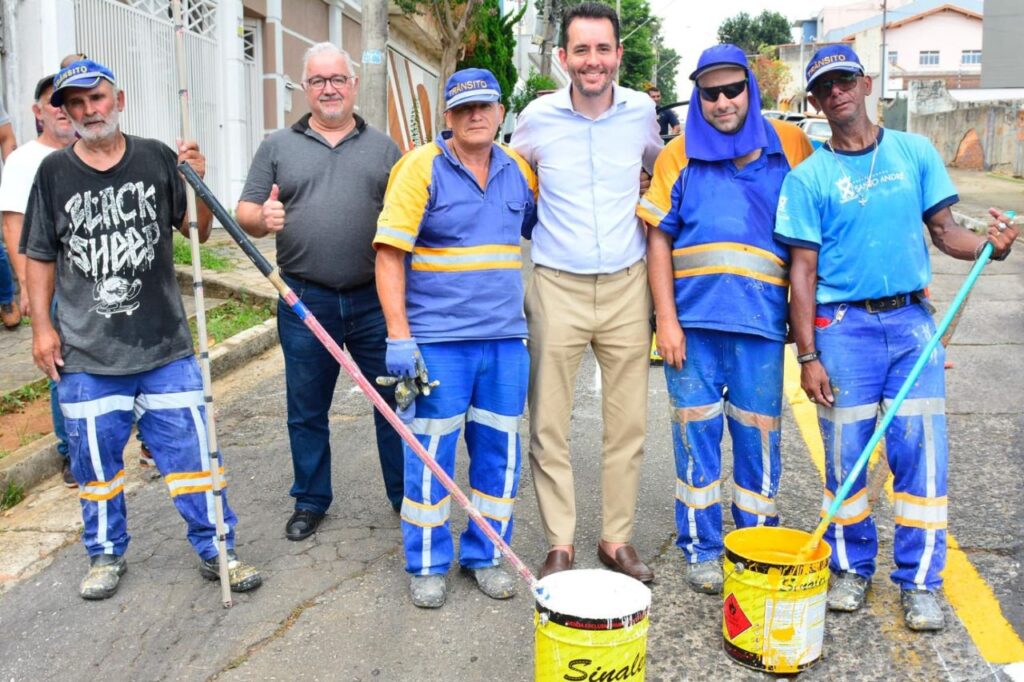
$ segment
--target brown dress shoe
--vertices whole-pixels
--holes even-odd
[[[598,558],[604,565],[616,571],[627,575],[643,583],[648,583],[654,581],[654,572],[640,560],[634,548],[627,544],[616,550],[614,557],[610,556],[601,545],[598,545]]]
[[[568,552],[564,550],[555,549],[548,552],[546,559],[540,570],[539,574],[540,578],[559,572],[572,569],[573,567],[573,559]]]

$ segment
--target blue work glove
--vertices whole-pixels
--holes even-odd
[[[404,339],[389,339],[385,340],[387,345],[385,362],[388,373],[393,376],[403,378],[412,378],[417,376],[421,371],[425,372],[425,367],[417,344],[414,338]]]

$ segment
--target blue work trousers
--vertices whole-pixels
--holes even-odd
[[[778,514],[775,501],[781,474],[780,445],[783,343],[753,335],[696,328],[686,329],[686,359],[681,371],[665,364],[666,381],[672,410],[672,431],[677,480],[675,510],[678,533],[677,544],[691,563],[716,559],[723,551],[721,491],[723,412],[733,445],[733,468],[732,513],[737,529],[759,525],[778,526]]]
[[[187,524],[189,542],[204,561],[217,555],[214,496],[205,420],[205,410],[200,370],[194,357],[187,357],[145,372],[119,376],[106,376],[80,372],[64,374],[58,385],[58,396],[65,419],[70,455],[71,470],[78,484],[84,527],[82,539],[89,556],[101,554],[123,555],[130,540],[126,523],[123,450],[130,436],[133,421],[137,419],[152,448],[155,464],[163,476],[175,505]],[[222,489],[228,548],[233,548],[236,518]]]
[[[324,514],[332,504],[331,459],[329,412],[341,366],[284,301],[279,299],[277,316],[279,335],[284,356],[287,393],[287,421],[294,472],[294,482],[290,492],[295,501],[295,509]],[[361,371],[373,383],[377,377],[386,375],[386,326],[374,282],[341,292],[306,281],[284,276],[285,280],[333,339],[347,350]],[[387,497],[395,508],[402,502],[402,441],[380,413],[374,410],[377,448]],[[390,407],[395,408],[393,387],[377,388]]]
[[[936,327],[923,303],[913,303],[897,310],[873,314],[862,308],[843,304],[818,305],[815,342],[836,398],[833,407],[818,406],[818,417],[825,448],[826,482],[823,510],[832,504],[835,492],[852,468],[875,430],[880,406],[883,411],[899,391]],[[945,414],[944,351],[940,344],[934,352],[885,433],[886,454],[893,476],[895,527],[893,581],[904,589],[940,587],[946,551],[947,499],[947,431]],[[878,544],[877,531],[867,496],[867,467],[858,477],[825,536],[832,548],[832,571],[851,571],[868,578],[874,574]]]
[[[420,344],[420,350],[430,378],[441,382],[429,395],[416,397],[416,415],[409,429],[448,475],[454,477],[457,444],[464,425],[469,460],[470,500],[507,544],[513,533],[513,509],[521,468],[521,453],[518,426],[525,404],[529,372],[529,355],[522,338]],[[402,505],[401,524],[408,572],[421,575],[446,573],[454,556],[449,520],[451,496],[409,447],[405,446],[405,498]],[[471,520],[460,538],[460,565],[472,569],[498,564],[501,555],[494,544]]]

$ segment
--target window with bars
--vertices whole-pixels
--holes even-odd
[[[919,65],[939,65],[939,51],[919,51]]]
[[[204,36],[210,36],[215,28],[215,13],[217,0],[181,0],[183,18],[188,31]],[[170,0],[121,0],[134,8],[156,17],[164,17],[173,20],[173,14]]]
[[[982,50],[963,50],[961,56],[961,64],[966,65],[980,65],[982,62]]]

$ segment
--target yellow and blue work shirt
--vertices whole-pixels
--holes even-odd
[[[446,144],[452,133],[444,130],[434,143],[409,151],[392,169],[373,245],[388,245],[406,252],[406,313],[412,333],[420,343],[482,339],[527,338],[527,328],[523,309],[520,234],[536,220],[536,177],[524,160],[510,150],[493,144],[488,179],[482,189],[473,174],[454,156]]]
[[[672,141],[659,156],[650,188],[641,201],[637,214],[653,227],[664,231],[673,238],[672,256],[677,313],[682,326],[751,334],[778,341],[785,339],[789,264],[788,248],[773,238],[776,205],[786,173],[813,152],[804,134],[795,126],[774,120],[765,122],[768,143],[760,157],[738,170],[733,161],[709,162],[686,158],[682,136]]]

